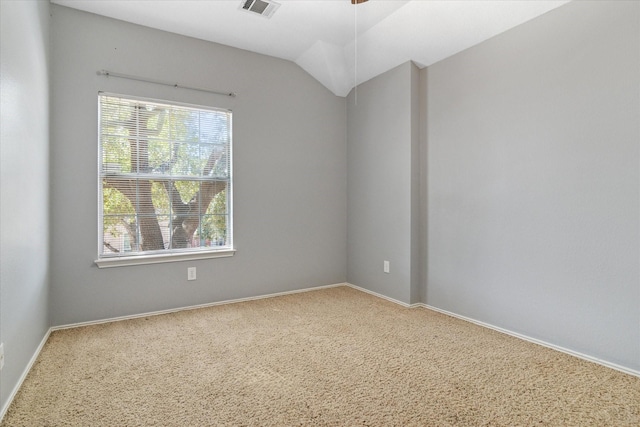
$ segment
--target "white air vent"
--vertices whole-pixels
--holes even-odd
[[[242,0],[241,3],[240,8],[244,10],[258,14],[265,17],[270,18],[280,6],[280,4],[276,2],[269,0]]]

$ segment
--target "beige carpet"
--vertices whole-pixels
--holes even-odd
[[[425,309],[407,309],[345,286],[293,295],[54,332],[50,338],[3,421],[2,426],[358,426],[640,426],[640,379]]]

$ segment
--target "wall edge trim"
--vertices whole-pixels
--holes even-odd
[[[402,306],[406,308],[412,308],[418,304],[408,304],[406,303],[376,292],[354,285],[350,283],[345,283],[345,285],[354,289],[386,300],[397,304]]]
[[[5,404],[0,411],[0,423],[1,423],[9,409],[14,399],[17,394],[30,371],[40,354],[50,335],[52,331],[52,328],[49,328],[43,337],[41,341],[22,373],[9,396]]]
[[[640,371],[611,362],[554,344],[503,328],[484,322],[445,310],[423,303],[408,304],[367,289],[349,283],[345,283],[345,285],[352,288],[400,305],[405,308],[422,308],[433,311],[487,328],[507,335],[563,353],[612,369],[640,378]]]
[[[418,303],[411,306],[414,307],[420,307],[481,326],[525,341],[567,354],[578,358],[584,360],[640,378],[640,371],[611,362],[573,350],[519,333],[468,317],[422,303]]]
[[[145,317],[165,314],[229,304],[244,302],[288,295],[325,289],[348,285],[345,283],[337,283],[333,284],[313,287],[256,296],[215,302],[164,310],[131,315],[63,325],[53,326],[48,329],[12,391],[0,412],[0,423],[2,421],[27,376],[41,352],[52,332],[59,330],[69,329],[86,326],[108,323]]]
[[[422,303],[408,304],[384,295],[352,284],[347,282],[339,283],[295,290],[209,303],[164,310],[85,322],[55,326],[48,329],[1,410],[0,411],[0,423],[2,421],[27,376],[37,359],[48,339],[53,331],[139,318],[223,305],[257,300],[344,286],[348,287],[394,303],[408,309],[422,308],[436,312],[471,323],[529,342],[579,358],[630,375],[640,378],[640,371],[617,364],[541,340],[484,322]]]
[[[255,296],[214,302],[155,311],[122,316],[75,323],[52,326],[50,331],[54,331],[101,324],[134,319],[145,317],[154,316],[192,310],[217,306],[270,298],[312,291],[337,287],[346,285],[344,283],[333,284],[299,289]]]

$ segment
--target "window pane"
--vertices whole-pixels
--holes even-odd
[[[202,175],[223,178],[229,177],[228,157],[229,159],[227,144],[217,144],[204,144],[200,146],[201,167]]]
[[[103,252],[109,254],[121,254],[125,252],[130,252],[139,250],[137,243],[138,239],[138,233],[135,216],[127,215],[105,215],[103,227]]]
[[[130,215],[135,214],[135,210],[129,198],[122,193],[118,188],[127,193],[126,188],[129,184],[129,180],[111,180],[109,185],[113,185],[110,187],[105,185],[103,192],[103,211],[104,215]]]
[[[111,136],[103,136],[102,151],[102,162],[103,172],[107,174],[124,173],[130,172],[131,159],[130,146],[128,141],[126,138]]]
[[[228,215],[212,215],[208,214],[202,216],[201,227],[199,234],[200,242],[201,246],[209,247],[222,246],[226,245]]]
[[[152,181],[151,189],[153,206],[154,206],[156,214],[161,215],[169,215],[171,211],[171,206],[169,197],[169,193],[166,187],[171,184],[168,182]]]
[[[140,232],[141,247],[143,251],[155,251],[162,250],[168,247],[167,244],[169,235],[168,230],[170,216],[156,215],[151,214],[149,215],[138,215],[139,230]]]
[[[175,160],[175,157],[172,150],[172,145],[169,141],[163,140],[150,140],[148,144],[149,156],[149,172],[156,174],[170,174],[171,168]]]
[[[200,147],[198,143],[176,143],[177,147],[176,151],[177,157],[175,164],[172,170],[174,176],[196,176],[200,175],[203,165],[200,159]]]

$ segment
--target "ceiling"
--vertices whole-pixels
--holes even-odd
[[[281,5],[269,19],[240,9],[245,0],[50,0],[54,3],[150,27],[293,61],[338,96],[346,96],[354,86],[412,59],[420,68],[430,65],[564,4],[570,0],[496,0],[374,0],[355,6],[348,0],[277,0]]]

